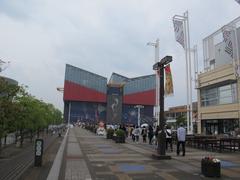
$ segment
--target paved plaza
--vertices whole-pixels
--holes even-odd
[[[221,172],[222,175],[220,179],[240,179],[240,153],[237,152],[233,153],[219,153],[203,151],[186,147],[186,157],[176,155],[176,146],[173,152],[167,152],[167,154],[172,156],[172,160],[154,160],[151,156],[156,150],[154,146],[152,145],[140,143],[133,143],[130,138],[129,138],[125,144],[117,144],[113,141],[102,136],[98,136],[84,129],[75,127],[69,130],[65,145],[59,179],[74,180],[80,179],[81,180],[88,180],[92,179],[101,180],[113,180],[117,179],[124,180],[145,180],[163,179],[174,180],[181,179],[185,180],[190,179],[213,179],[211,178],[205,178],[201,173],[201,160],[204,156],[211,155],[221,160],[222,167]]]

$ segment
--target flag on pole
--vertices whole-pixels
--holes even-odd
[[[173,90],[173,84],[171,71],[170,64],[168,64],[165,68],[165,74],[166,78],[165,83],[165,95],[170,95],[174,93]]]
[[[236,2],[240,4],[240,0],[235,0]]]
[[[224,28],[222,32],[223,34],[223,41],[225,44],[225,48],[224,48],[226,53],[229,54],[230,57],[233,58],[233,37],[232,39],[233,35],[233,31],[228,30],[224,30]]]
[[[178,20],[174,19],[173,18],[173,23],[174,27],[175,37],[176,41],[180,43],[181,44],[184,49],[185,47],[184,36],[184,32],[183,21]]]

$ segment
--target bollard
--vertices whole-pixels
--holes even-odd
[[[35,144],[35,166],[42,166],[42,162],[43,150],[43,139],[36,139]]]

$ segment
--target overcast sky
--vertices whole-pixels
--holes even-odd
[[[56,91],[56,87],[63,87],[64,83],[65,64],[67,63],[84,69],[103,76],[109,78],[112,72],[118,73],[128,77],[132,77],[153,74],[152,66],[154,63],[154,47],[145,45],[149,41],[154,42],[158,37],[160,40],[160,58],[166,55],[173,55],[173,61],[171,65],[174,83],[174,96],[166,97],[166,107],[186,104],[185,71],[185,63],[184,52],[180,44],[175,41],[172,22],[172,17],[176,14],[182,15],[187,9],[189,14],[191,45],[198,45],[199,49],[199,61],[202,62],[202,39],[237,17],[240,16],[240,5],[233,0],[0,0],[0,58],[5,61],[11,61],[10,67],[0,74],[15,79],[21,84],[29,86],[28,91],[33,95],[47,102],[52,103],[62,110],[63,106],[63,99],[62,94]]]

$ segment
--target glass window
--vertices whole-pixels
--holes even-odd
[[[201,106],[211,106],[220,104],[224,104],[233,103],[237,102],[237,93],[236,83],[232,84],[230,84],[218,87],[207,89],[205,89],[201,90],[201,95],[200,93],[201,101]]]

